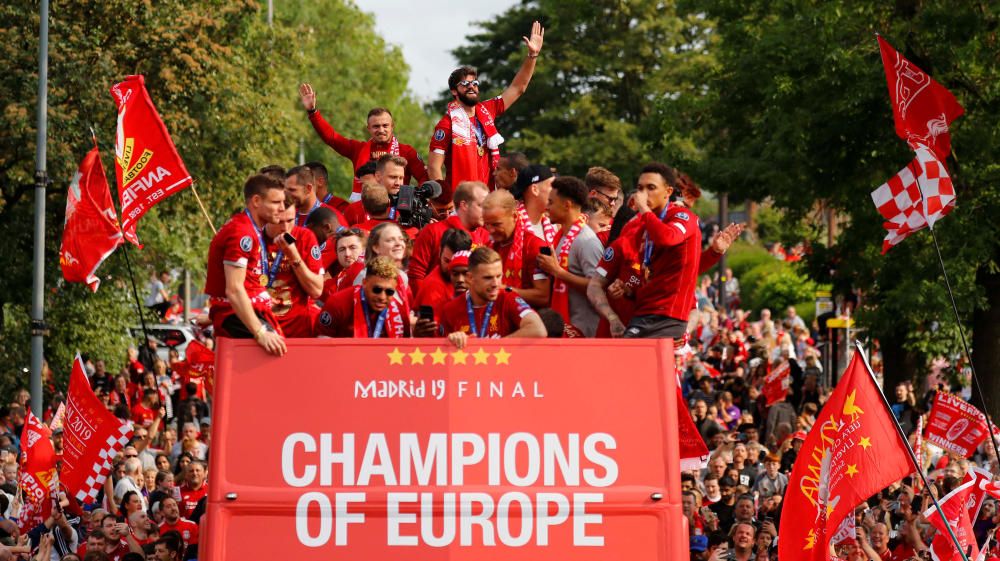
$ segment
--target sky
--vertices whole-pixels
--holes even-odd
[[[419,2],[408,0],[354,0],[363,11],[374,14],[377,32],[389,43],[399,46],[411,70],[409,86],[419,102],[432,101],[440,91],[446,88],[448,74],[459,64],[451,54],[451,50],[465,42],[465,37],[478,29],[471,23],[490,19],[518,2],[514,0],[430,0]]]

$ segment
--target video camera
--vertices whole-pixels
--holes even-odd
[[[402,185],[395,200],[399,224],[404,227],[413,227],[419,229],[430,223],[434,215],[433,210],[429,204],[429,200],[440,196],[442,192],[442,187],[437,181],[429,180],[416,187],[408,184]]]

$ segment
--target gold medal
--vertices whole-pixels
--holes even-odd
[[[651,275],[649,267],[643,267],[643,272],[645,281],[649,281]]]
[[[259,278],[260,285],[266,287],[268,284],[269,279],[267,275],[265,274],[261,274]]]
[[[480,157],[484,155],[485,152],[483,146],[481,146],[481,145],[477,147],[478,150],[478,154]]]

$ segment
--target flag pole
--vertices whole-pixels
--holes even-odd
[[[213,235],[218,233],[207,211],[205,206],[202,201],[195,188],[196,181],[192,180],[191,186],[191,190],[194,195],[199,206],[208,224],[213,232]]]
[[[937,512],[941,517],[956,548],[960,553],[964,561],[969,561],[968,557],[962,548],[937,499],[929,490],[930,486],[923,471],[922,467],[918,464],[914,453],[905,434],[902,430],[883,392],[879,389],[878,393],[882,402],[892,421],[898,435],[902,441],[909,456],[921,480],[928,491],[927,494],[931,499]],[[856,349],[861,356],[866,369],[877,389],[879,387],[873,371],[860,341],[855,341]]]
[[[943,276],[956,321],[964,351],[971,370],[971,377],[982,402],[988,426],[989,434],[988,438],[992,445],[999,466],[1000,464],[1000,450],[994,436],[994,425],[991,419],[990,410],[986,395],[982,390],[967,341],[964,328],[947,271],[935,232],[932,225],[928,224],[928,229],[931,235]],[[922,199],[923,194],[921,190]]]

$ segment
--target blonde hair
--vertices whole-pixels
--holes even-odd
[[[507,190],[501,189],[488,194],[484,200],[482,205],[484,210],[500,209],[512,214],[516,209],[517,202],[511,193]]]
[[[378,256],[366,262],[366,278],[376,277],[393,280],[397,279],[399,275],[399,271],[394,260],[386,256]]]

